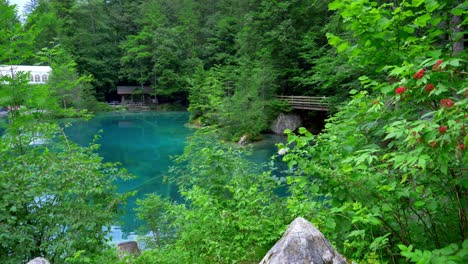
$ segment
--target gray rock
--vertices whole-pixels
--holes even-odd
[[[302,126],[302,120],[299,115],[294,114],[290,114],[280,113],[279,115],[273,123],[271,127],[271,129],[274,133],[279,134],[283,134],[285,129],[289,129],[293,131]]]
[[[334,249],[329,242],[318,229],[302,217],[297,218],[291,223],[281,239],[274,245],[261,261],[260,264],[303,264],[307,263],[314,264],[347,264],[348,262],[337,252]]]
[[[239,143],[237,144],[242,146],[248,143],[248,139],[249,140],[247,135],[245,133],[240,139],[238,142]]]
[[[50,264],[50,262],[46,260],[47,259],[40,257],[38,257],[33,259],[30,261],[26,263],[28,264]]]

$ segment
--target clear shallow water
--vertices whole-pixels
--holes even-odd
[[[155,192],[166,197],[170,197],[175,200],[180,199],[176,186],[166,183],[164,179],[170,166],[174,165],[170,156],[181,155],[186,144],[186,137],[192,134],[194,130],[185,126],[189,116],[187,112],[123,112],[121,113],[108,113],[98,114],[88,121],[77,119],[67,120],[73,124],[65,130],[70,139],[83,146],[88,145],[93,139],[96,134],[100,133],[100,137],[97,141],[101,146],[99,153],[105,161],[118,162],[131,173],[138,177],[129,181],[118,183],[119,192],[138,191],[137,195],[129,200],[127,205],[123,208],[123,214],[120,219],[119,226],[115,226],[112,231],[113,241],[117,243],[122,240],[132,239],[133,233],[140,224],[133,213],[136,198],[143,198],[146,194]],[[274,144],[282,140],[281,136],[267,135],[264,141],[254,144],[253,153],[249,158],[257,164],[269,161],[271,156],[277,151]]]

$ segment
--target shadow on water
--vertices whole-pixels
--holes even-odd
[[[184,126],[189,116],[187,112],[142,112],[138,113],[125,112],[121,113],[108,113],[98,114],[88,121],[80,119],[65,120],[73,124],[64,130],[71,140],[83,146],[88,145],[101,130],[100,137],[96,142],[101,145],[98,153],[108,162],[119,162],[131,173],[138,177],[132,180],[118,183],[118,192],[138,191],[137,195],[129,200],[127,204],[122,208],[123,214],[120,219],[120,226],[113,227],[112,234],[114,242],[126,239],[142,224],[136,219],[134,211],[136,199],[142,198],[147,194],[155,192],[162,196],[170,198],[177,201],[181,200],[176,186],[164,181],[170,166],[174,165],[170,156],[181,155],[186,144],[186,137],[192,134],[194,130]],[[276,148],[274,144],[283,140],[282,136],[272,135],[266,135],[264,140],[253,145],[253,153],[248,159],[259,165],[270,161],[270,157],[276,153]]]

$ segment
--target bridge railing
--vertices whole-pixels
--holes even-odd
[[[319,111],[328,111],[329,109],[329,104],[327,100],[327,97],[322,97],[300,96],[277,96],[278,99],[287,101],[291,106],[294,109],[312,110]]]

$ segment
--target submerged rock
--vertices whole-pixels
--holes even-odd
[[[302,126],[302,120],[300,116],[295,114],[290,114],[280,113],[279,115],[273,123],[271,127],[271,129],[274,133],[279,134],[283,134],[285,129],[289,129],[293,131]]]
[[[306,263],[321,264],[347,264],[348,262],[337,252],[334,249],[329,242],[319,230],[309,222],[302,217],[297,218],[291,223],[281,239],[271,248],[259,264],[302,264]]]

